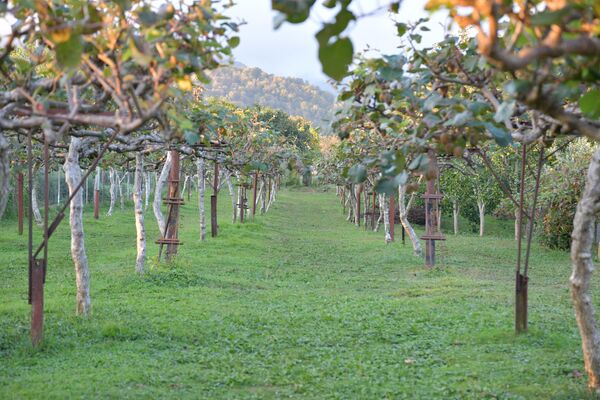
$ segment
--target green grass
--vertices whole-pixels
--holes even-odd
[[[284,191],[268,215],[242,226],[229,223],[230,200],[221,197],[221,236],[200,243],[194,200],[184,207],[181,234],[184,243],[174,264],[156,264],[157,245],[149,245],[148,271],[143,277],[134,274],[135,232],[131,210],[95,221],[86,210],[86,246],[91,268],[93,313],[88,319],[74,316],[74,276],[66,222],[52,239],[46,288],[45,343],[35,351],[29,345],[26,261],[26,236],[17,237],[15,220],[0,222],[0,398],[260,398],[539,399],[586,399],[585,378],[577,375],[583,369],[579,338],[568,293],[569,261],[566,253],[533,249],[530,288],[530,331],[518,337],[513,332],[514,240],[497,237],[451,236],[439,249],[440,268],[426,271],[421,260],[413,256],[408,244],[384,245],[381,233],[366,232],[346,222],[333,193]],[[157,238],[156,224],[150,212],[146,213],[149,238]]]

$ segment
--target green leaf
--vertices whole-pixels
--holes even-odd
[[[494,117],[495,122],[501,123],[508,119],[512,117],[513,114],[516,107],[516,105],[515,101],[511,100],[502,103],[498,109]]]
[[[361,183],[365,181],[367,176],[367,171],[365,166],[361,164],[358,164],[351,167],[348,172],[348,175],[352,183]]]
[[[236,48],[240,43],[240,38],[236,36],[229,38],[228,43],[231,48]]]
[[[580,98],[579,103],[581,110],[586,117],[596,119],[600,118],[600,90],[596,89],[590,91]]]
[[[319,58],[323,67],[323,72],[330,77],[338,81],[342,80],[347,75],[349,66],[352,62],[353,56],[353,46],[351,40],[348,38],[341,38],[331,44],[321,45],[319,49]]]
[[[491,123],[486,123],[485,126],[487,130],[492,136],[498,145],[502,146],[506,146],[512,143],[512,137],[509,132],[504,129],[497,126]]]
[[[456,127],[465,125],[465,124],[473,119],[473,115],[470,110],[466,110],[456,115],[450,120],[445,123],[444,126],[454,126]]]
[[[397,32],[398,36],[401,37],[408,31],[408,26],[404,23],[398,23],[396,24]]]
[[[378,193],[383,193],[391,196],[395,194],[397,186],[394,179],[386,178],[382,178],[382,179],[378,181],[375,187],[375,191]]]
[[[65,42],[56,45],[55,49],[57,62],[60,67],[64,69],[70,69],[74,68],[78,66],[80,62],[81,56],[83,52],[83,44],[81,40],[79,35],[72,34],[70,38]]]
[[[280,12],[286,15],[287,21],[293,23],[299,23],[303,22],[308,18],[311,8],[315,2],[315,0],[271,0],[272,9]]]
[[[557,24],[561,23],[565,16],[566,16],[570,13],[571,9],[570,7],[564,7],[564,8],[557,10],[552,11],[548,10],[543,11],[538,13],[531,16],[531,24],[539,26],[541,25],[545,26],[550,25]]]

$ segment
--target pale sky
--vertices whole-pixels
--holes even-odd
[[[320,28],[321,22],[330,20],[331,12],[323,7],[317,9],[306,22],[296,25],[285,23],[277,30],[274,29],[273,18],[275,14],[271,9],[271,0],[237,0],[237,4],[225,13],[237,21],[243,20],[248,23],[240,28],[241,44],[234,51],[235,60],[247,65],[260,68],[269,73],[284,76],[299,77],[321,86],[328,80],[322,73],[317,54],[318,48],[314,35]],[[361,19],[350,27],[350,36],[353,40],[355,51],[362,51],[368,46],[379,50],[385,54],[397,53],[398,40],[395,25],[386,11]],[[429,15],[423,8],[427,0],[404,0],[397,21],[412,22]],[[438,13],[433,15],[428,25],[433,31],[423,32],[424,44],[428,45],[442,40],[448,14]],[[389,2],[389,0],[355,0],[356,5],[353,9],[356,15],[360,9],[363,13],[376,9]]]

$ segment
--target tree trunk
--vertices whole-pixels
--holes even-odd
[[[61,179],[61,175],[60,168],[57,172],[57,203],[55,204],[60,204],[61,200],[61,183],[60,185]]]
[[[75,267],[77,292],[76,297],[76,314],[85,315],[89,314],[91,309],[90,288],[90,276],[87,257],[85,249],[83,222],[83,199],[82,192],[78,191],[71,200],[70,209],[71,249],[71,254]],[[82,139],[74,137],[72,137],[64,167],[65,177],[69,191],[70,196],[81,181],[82,177],[82,172],[79,163],[79,152]]]
[[[161,210],[162,196],[162,191],[165,183],[168,177],[172,162],[170,152],[167,152],[167,156],[159,177],[156,182],[153,203],[153,209],[157,222],[161,236],[165,232],[165,228],[166,224],[164,216]]]
[[[115,177],[118,183],[119,198],[120,202],[120,207],[121,211],[124,211],[124,204],[125,196],[124,196],[122,188],[124,179],[127,178],[126,183],[127,181],[126,188],[126,193],[128,192],[129,188],[129,174],[127,171],[120,179],[117,172],[115,170]]]
[[[452,202],[453,206],[453,219],[454,235],[458,235],[459,231],[459,218],[460,208],[457,200],[453,200]]]
[[[485,203],[481,201],[477,202],[479,213],[479,220],[480,224],[479,235],[480,237],[484,236],[485,216]]]
[[[189,178],[190,178],[189,175],[185,175],[184,180],[183,186],[181,192],[180,191],[182,199],[183,198],[185,193]]]
[[[520,230],[519,219],[518,217],[519,211],[517,207],[515,210],[514,235],[514,238],[516,242],[519,238],[520,234]]]
[[[262,195],[260,198],[261,205],[260,210],[261,215],[264,215],[266,212],[266,205],[267,187],[268,184],[266,179],[263,175],[262,180],[262,186],[265,190],[262,190]]]
[[[115,202],[116,202],[117,188],[116,189],[117,182],[117,178],[115,177],[116,173],[114,169],[115,168],[110,167],[109,172],[110,190],[109,188],[110,196],[110,204],[109,209],[107,213],[108,216],[111,216],[113,214]]]
[[[390,218],[389,216],[390,212],[389,205],[386,201],[385,195],[379,195],[379,201],[380,207],[383,213],[383,217],[385,236],[385,243],[391,243],[392,240],[390,232]]]
[[[406,185],[399,186],[399,211],[400,221],[405,231],[408,235],[412,243],[415,256],[422,256],[422,249],[420,241],[410,223],[408,220],[408,212],[412,203],[410,200],[407,206],[406,201]]]
[[[232,222],[235,223],[237,219],[236,197],[233,185],[231,181],[231,173],[227,173],[229,174],[226,174],[226,182],[229,194],[231,199],[232,205]]]
[[[143,157],[141,153],[137,152],[136,155],[136,162],[134,180],[133,196],[136,230],[136,244],[137,248],[136,267],[136,272],[140,274],[144,272],[144,267],[146,256],[146,242],[144,220],[144,216],[142,183],[144,174]]]
[[[205,188],[206,174],[205,161],[201,156],[197,160],[198,192],[199,219],[200,229],[200,238],[202,242],[206,239],[206,230],[205,207]]]
[[[33,172],[32,198],[31,200],[33,216],[36,224],[41,226],[43,224],[43,220],[41,214],[38,203],[37,195],[38,185],[36,177],[37,173],[37,169],[34,169]]]
[[[94,182],[94,218],[97,219],[99,218],[100,195],[101,177],[101,169],[98,167],[96,171]]]
[[[8,140],[0,133],[0,220],[4,214],[8,201],[10,186],[9,187],[10,171],[10,148]]]
[[[152,173],[148,172],[144,175],[145,177],[144,181],[145,197],[144,206],[144,210],[147,210],[149,204],[149,200],[151,191],[151,174]]]
[[[589,378],[588,386],[592,389],[600,393],[600,332],[598,328],[593,303],[591,297],[590,284],[594,267],[592,255],[594,221],[600,210],[600,150],[596,150],[589,167],[585,189],[578,204],[573,224],[571,255],[572,264],[571,291],[577,322],[581,337],[585,368]]]
[[[355,201],[354,222],[356,226],[360,226],[361,208],[361,199],[363,188],[363,184],[357,184],[355,187]]]

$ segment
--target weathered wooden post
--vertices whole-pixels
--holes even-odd
[[[24,212],[24,202],[23,198],[24,180],[24,176],[22,172],[17,173],[17,192],[18,214],[18,234],[21,235],[23,234]]]
[[[216,237],[218,233],[217,207],[217,200],[219,180],[219,165],[217,160],[215,160],[214,168],[213,187],[213,192],[211,196],[211,237]]]
[[[252,212],[252,216],[254,219],[256,211],[257,196],[258,176],[258,171],[256,171],[254,175],[253,186],[253,197]]]
[[[430,154],[430,168],[433,168],[435,172],[435,176],[428,180],[426,192],[423,196],[425,203],[425,217],[426,233],[420,238],[426,241],[425,261],[426,267],[435,267],[435,242],[438,240],[445,240],[445,237],[441,234],[439,225],[438,224],[439,202],[444,197],[439,192],[436,184],[439,171],[437,166],[437,162],[434,154]]]

